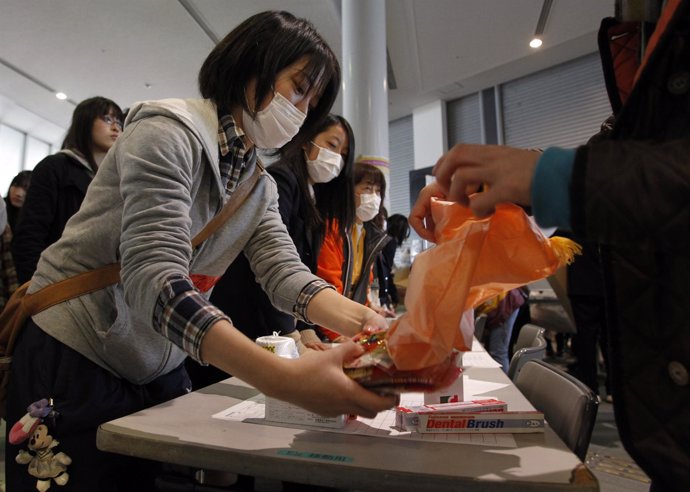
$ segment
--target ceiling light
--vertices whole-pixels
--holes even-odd
[[[57,92],[56,94],[55,92],[55,97],[60,100],[65,100],[67,99],[67,95],[65,93],[61,92]]]
[[[534,38],[530,41],[529,46],[535,49],[542,46],[542,42],[541,37],[544,33],[548,17],[552,6],[553,0],[544,0],[535,31]]]

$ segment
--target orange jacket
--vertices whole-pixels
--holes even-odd
[[[369,222],[364,224],[365,238],[364,257],[362,263],[363,272],[360,276],[356,285],[352,286],[353,268],[353,251],[351,234],[347,233],[344,239],[340,232],[337,221],[333,221],[327,227],[323,243],[318,258],[316,274],[334,286],[339,293],[364,305],[368,305],[367,293],[373,280],[373,267],[375,258],[391,238],[385,233]],[[341,335],[321,327],[321,331],[331,340]],[[368,271],[368,275],[363,273]]]

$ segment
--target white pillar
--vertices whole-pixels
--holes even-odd
[[[342,67],[343,115],[352,126],[356,142],[356,154],[368,157],[365,161],[378,165],[389,183],[389,153],[386,36],[385,7],[385,0],[342,0]],[[390,209],[389,193],[387,193],[385,206]]]

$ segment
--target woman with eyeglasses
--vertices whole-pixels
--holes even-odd
[[[365,389],[343,372],[343,362],[362,354],[365,349],[353,343],[295,359],[279,358],[243,335],[230,318],[208,300],[213,286],[237,256],[244,254],[272,303],[282,310],[350,336],[364,330],[385,328],[387,322],[372,310],[341,296],[302,263],[279,213],[277,186],[258,161],[256,148],[273,149],[288,145],[301,147],[331,109],[340,84],[340,68],[336,56],[310,22],[281,11],[260,12],[241,23],[214,47],[201,66],[198,80],[202,99],[169,99],[132,104],[128,113],[125,131],[105,157],[78,212],[69,221],[61,238],[43,252],[27,293],[112,263],[118,264],[118,282],[32,315],[19,335],[14,352],[7,403],[8,427],[13,428],[34,401],[42,412],[58,412],[52,435],[59,443],[58,451],[69,456],[69,491],[155,490],[156,463],[99,451],[95,445],[98,425],[188,393],[191,388],[184,362],[188,356],[240,378],[268,396],[287,401],[321,415],[356,414],[371,418],[396,404],[395,396],[382,396]],[[10,440],[6,449],[7,490],[32,490],[37,482],[14,459],[20,448]],[[229,217],[197,246],[191,242],[225,208]]]
[[[80,102],[73,112],[71,124],[60,151],[43,159],[33,170],[31,185],[27,190],[22,212],[13,232],[12,251],[19,284],[28,281],[35,272],[41,252],[60,238],[67,222],[80,208],[88,187],[105,156],[122,132],[123,112],[115,102],[104,97],[93,97]]]

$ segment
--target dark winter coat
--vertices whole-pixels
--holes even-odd
[[[46,157],[36,165],[21,213],[13,232],[12,253],[16,268],[19,284],[29,281],[35,271],[41,252],[60,238],[68,220],[79,210],[94,173],[83,163],[64,153],[60,152]]]
[[[295,318],[291,315],[277,310],[271,303],[259,284],[255,280],[245,255],[239,255],[215,286],[210,298],[211,302],[225,312],[233,321],[237,328],[252,339],[278,332],[284,335],[295,330]],[[268,173],[274,177],[278,188],[279,211],[303,263],[314,273],[316,272],[316,255],[318,255],[318,241],[304,221],[303,207],[309,198],[304,196],[293,171],[286,165],[280,161],[267,168]]]
[[[616,119],[609,137],[577,149],[571,188],[571,215],[575,235],[602,243],[602,263],[607,300],[608,333],[615,414],[619,431],[625,448],[656,484],[670,490],[690,490],[690,278],[690,2],[683,0],[666,27],[654,48],[648,48],[648,58],[634,86],[629,79],[635,70],[614,73],[614,68],[630,67],[621,58],[630,53],[635,54],[634,44],[640,24],[620,25],[609,19],[602,24],[600,43],[606,80]]]

